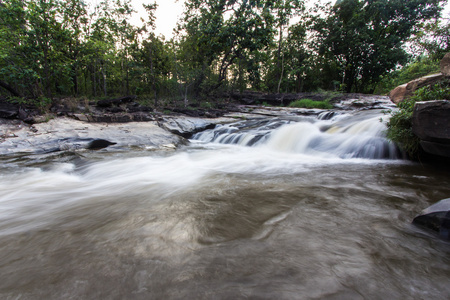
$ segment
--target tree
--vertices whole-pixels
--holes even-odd
[[[325,56],[331,65],[334,61],[338,67],[338,72],[336,80],[341,80],[345,87],[346,92],[373,92],[382,75],[394,70],[398,64],[404,64],[407,60],[408,56],[403,47],[410,36],[418,29],[416,25],[426,20],[438,17],[445,1],[435,0],[418,0],[412,1],[390,0],[340,0],[333,6],[326,17],[316,19],[315,30],[318,35],[319,52]]]
[[[190,65],[197,73],[194,88],[197,92],[205,92],[209,90],[217,90],[227,79],[229,68],[236,64],[245,64],[249,71],[246,75],[253,80],[256,85],[260,79],[259,69],[261,61],[258,52],[266,50],[269,45],[273,43],[275,18],[272,13],[274,9],[274,1],[264,1],[260,0],[250,1],[223,0],[217,1],[210,1],[188,0],[186,4],[186,14],[179,31],[187,33],[179,39],[184,52],[179,58],[191,59]],[[242,68],[237,68],[243,72]]]
[[[289,25],[291,19],[296,16],[304,10],[304,5],[303,1],[295,0],[277,0],[274,5],[276,16],[275,22],[278,28],[279,35],[278,38],[278,45],[276,57],[276,69],[278,80],[277,88],[276,92],[279,93],[281,84],[285,73],[284,58],[285,52],[283,48],[284,42],[284,38],[283,34],[285,30]]]
[[[20,97],[21,95],[20,87],[26,82],[22,76],[30,71],[20,58],[22,50],[21,48],[22,42],[26,37],[25,6],[23,1],[16,0],[12,0],[6,3],[0,2],[0,86],[16,97]]]
[[[432,59],[437,60],[441,60],[446,53],[450,52],[450,23],[441,19],[429,23],[421,24],[420,29],[412,40],[414,42],[421,48],[423,52],[427,53]]]

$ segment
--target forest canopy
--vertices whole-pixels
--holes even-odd
[[[441,20],[441,12],[447,1],[431,0],[404,1],[400,0],[343,0],[311,8],[301,0],[186,0],[184,14],[177,27],[175,36],[169,40],[154,33],[156,2],[133,8],[129,0],[102,1],[95,7],[90,7],[82,0],[0,0],[0,95],[20,99],[30,99],[34,101],[46,101],[65,96],[97,98],[133,94],[154,100],[171,98],[181,102],[191,98],[202,99],[221,96],[231,91],[253,90],[276,93],[326,90],[369,93],[379,92],[395,83],[400,68],[422,61],[433,66],[449,49],[449,25]],[[135,9],[145,10],[148,16],[147,21],[141,26],[135,26],[131,19]],[[414,52],[406,51],[413,44]]]

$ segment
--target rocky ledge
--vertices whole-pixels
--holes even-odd
[[[59,107],[55,108],[53,114],[43,115],[35,114],[32,109],[5,104],[0,108],[0,154],[29,153],[52,153],[56,151],[105,148],[118,150],[133,147],[148,149],[174,149],[189,142],[186,140],[194,133],[214,127],[218,123],[234,122],[238,119],[251,119],[272,117],[294,119],[307,115],[314,115],[324,119],[331,117],[342,110],[386,109],[392,106],[388,98],[384,97],[368,95],[349,95],[333,104],[335,108],[330,110],[316,109],[310,109],[233,104],[219,111],[215,110],[206,111],[202,110],[188,109],[183,114],[181,110],[173,111],[167,115],[142,106],[134,102],[134,97],[125,97],[106,101],[73,109],[61,102]],[[203,118],[193,117],[189,115],[203,115]],[[102,146],[93,148],[93,144]]]
[[[417,102],[414,108],[412,124],[413,132],[420,140],[420,145],[425,152],[429,154],[441,157],[450,158],[450,101],[446,100],[437,100],[435,101]]]

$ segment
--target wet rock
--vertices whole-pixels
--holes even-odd
[[[333,107],[343,110],[356,110],[379,109],[391,109],[396,106],[390,101],[389,97],[377,95],[355,94],[346,94],[332,101],[334,102]]]
[[[450,198],[439,201],[423,211],[417,216],[413,220],[413,224],[430,230],[438,234],[440,238],[450,240]]]
[[[83,138],[70,137],[66,138],[51,140],[45,143],[39,145],[39,149],[35,153],[41,154],[45,154],[63,151],[74,151],[83,149],[92,150],[100,150],[112,145],[116,145],[117,143],[103,139]]]
[[[425,141],[421,141],[420,144],[421,148],[427,153],[436,156],[450,158],[450,144],[445,144],[433,142]]]
[[[117,143],[114,147],[122,149],[131,148],[160,149],[165,148],[164,145],[183,145],[188,142],[181,137],[160,128],[154,121],[146,122],[112,123],[105,123],[83,122],[69,118],[61,117],[42,123],[29,126],[16,120],[5,120],[0,123],[0,132],[4,132],[8,134],[14,133],[14,138],[5,137],[0,143],[0,154],[27,153],[50,153],[53,151],[70,151],[80,149],[98,149],[107,143],[100,140],[104,140],[109,142],[108,146]],[[99,142],[92,142],[97,139]]]
[[[208,129],[214,128],[215,124],[202,119],[195,118],[177,117],[164,117],[158,121],[158,125],[162,128],[168,130],[168,131],[183,137],[188,138],[192,136],[192,134]]]
[[[398,86],[389,93],[389,99],[396,104],[413,95],[414,91],[422,87],[433,84],[441,80],[445,77],[442,73],[437,73],[439,74],[435,74],[419,78],[402,85]]]
[[[450,101],[446,100],[437,100],[435,101],[418,102],[415,104],[412,121],[412,125],[413,133],[421,139],[421,144],[424,151],[430,154],[446,157],[450,157],[450,121],[449,117],[450,113]]]
[[[111,145],[115,145],[118,143],[107,141],[109,140],[101,139],[96,139],[92,141],[87,145],[86,149],[93,150],[97,150],[105,148]]]
[[[445,75],[446,76],[450,76],[450,53],[447,53],[441,61],[440,64],[440,69],[441,73]]]

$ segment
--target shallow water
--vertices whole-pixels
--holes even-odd
[[[191,145],[176,152],[122,151],[79,152],[48,155],[3,157],[0,175],[0,299],[347,299],[448,299],[450,295],[450,244],[409,224],[414,216],[431,204],[450,195],[450,175],[447,170],[394,159],[363,158],[333,150],[314,143],[299,147],[300,142],[283,141],[274,144],[274,137],[290,126],[300,135],[297,127],[307,127],[316,136],[323,136],[331,128],[337,128],[340,121],[336,119],[328,124],[309,120],[308,125],[288,122],[269,134],[265,142],[250,147],[193,141]],[[369,134],[363,130],[355,130],[364,136],[379,137],[379,132]],[[348,128],[343,136],[333,136],[336,140],[347,141]],[[278,147],[285,142],[293,147]],[[323,128],[316,133],[311,126]]]

